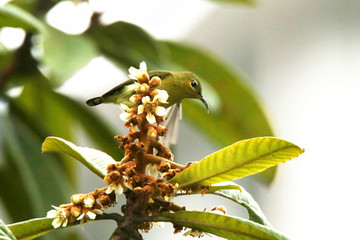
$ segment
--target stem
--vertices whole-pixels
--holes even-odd
[[[186,209],[186,207],[185,206],[181,206],[176,204],[172,202],[168,202],[160,199],[154,199],[154,202],[160,206],[166,209],[174,212],[181,211],[185,211]]]
[[[170,164],[172,168],[178,169],[182,170],[186,168],[186,166],[184,165],[179,164],[162,157],[157,156],[149,154],[144,154],[144,161],[145,159],[148,163],[159,164],[163,161],[165,161]]]

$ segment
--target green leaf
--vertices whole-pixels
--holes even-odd
[[[245,139],[262,136],[269,136],[273,135],[272,131],[264,113],[256,96],[248,85],[248,81],[229,64],[224,63],[223,59],[213,56],[207,51],[177,43],[171,42],[163,42],[163,45],[168,48],[169,60],[173,63],[172,68],[174,64],[178,65],[180,70],[190,71],[197,75],[203,84],[203,94],[209,102],[210,108],[210,115],[205,111],[203,106],[198,101],[190,100],[183,101],[183,110],[185,117],[207,136],[212,140],[224,147],[229,145],[240,139]],[[272,168],[264,172],[260,175],[266,183],[270,183],[274,176],[276,169]]]
[[[49,218],[36,218],[38,219],[33,219],[26,221],[20,222],[13,224],[8,225],[8,228],[12,231],[15,236],[17,240],[29,240],[33,239],[53,230],[55,230],[52,225],[52,223],[53,219]]]
[[[271,227],[271,225],[266,218],[264,214],[261,210],[260,207],[250,194],[242,187],[234,183],[223,185],[214,185],[210,187],[206,194],[214,194],[219,196],[224,197],[234,202],[239,204],[247,209],[249,216],[249,220]]]
[[[16,221],[37,216],[43,216],[50,205],[58,202],[63,202],[66,200],[67,190],[66,182],[64,178],[63,170],[58,162],[53,162],[51,158],[47,161],[43,160],[40,148],[41,142],[28,125],[11,111],[9,116],[3,119],[5,127],[3,135],[6,135],[3,153],[5,162],[0,169],[0,196],[12,219]]]
[[[193,191],[185,192],[180,192],[175,195],[178,196],[193,194],[212,194],[220,196],[228,199],[246,208],[248,212],[249,216],[249,220],[253,221],[266,226],[271,227],[271,225],[268,221],[257,203],[247,191],[242,187],[232,182],[226,182],[221,184],[211,185],[210,188],[205,192],[202,191],[198,192],[191,192]]]
[[[79,147],[72,143],[63,139],[55,137],[49,137],[45,139],[42,148],[42,152],[57,152],[64,153],[68,155],[73,157],[81,162],[93,172],[100,177],[103,178],[105,177],[107,173],[106,168],[108,164],[117,163],[114,159],[105,153],[97,150],[85,147]]]
[[[122,66],[127,68],[130,66],[138,66],[140,61],[146,61],[150,66],[159,64],[161,60],[161,50],[158,43],[146,32],[141,28],[133,24],[125,22],[116,22],[106,26],[98,25],[89,29],[88,33],[97,44],[102,53]]]
[[[34,30],[41,33],[46,33],[47,31],[45,25],[39,20],[38,19],[27,12],[18,7],[11,4],[7,4],[5,5],[0,7],[0,21],[2,26],[13,27],[17,27],[25,29],[25,30],[34,31]]]
[[[189,211],[180,211],[175,213],[163,212],[156,216],[155,217],[155,221],[168,221],[174,223],[174,224],[191,228],[214,234],[221,237],[232,240],[249,240],[253,239],[270,240],[284,240],[289,238],[271,228],[255,223],[251,221],[239,218],[207,212]]]
[[[197,186],[210,185],[216,183],[228,181],[257,173],[277,164],[285,162],[303,153],[303,150],[297,146],[287,141],[271,137],[264,137],[260,138],[254,138],[237,142],[225,148],[206,157],[198,163],[188,168],[170,180],[170,182],[179,183],[181,189],[182,188]]]
[[[15,236],[13,234],[10,230],[4,223],[0,218],[0,240],[16,240]]]
[[[84,36],[68,35],[49,26],[47,28],[48,35],[38,36],[36,47],[44,54],[40,57],[40,61],[44,64],[49,72],[49,77],[58,85],[62,83],[83,67],[93,58],[97,56],[97,50],[93,42]]]

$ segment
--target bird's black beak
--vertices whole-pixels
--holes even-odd
[[[205,98],[201,95],[200,96],[200,100],[202,101],[206,108],[209,115],[209,107],[207,102]]]

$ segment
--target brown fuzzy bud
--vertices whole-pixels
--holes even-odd
[[[171,167],[170,163],[166,162],[167,161],[162,161],[159,167],[159,171],[162,172],[167,172],[169,171]]]
[[[108,164],[107,169],[106,167],[107,172],[112,172],[110,171],[116,170],[116,165],[114,164]]]
[[[163,136],[167,133],[168,129],[164,127],[159,125],[160,126],[155,126],[156,132],[157,130],[157,135],[159,136]]]
[[[157,87],[161,84],[161,80],[158,76],[154,76],[154,78],[153,76],[149,82],[150,87],[153,88]]]
[[[109,175],[109,174],[105,176],[104,179],[104,183],[108,185],[110,185],[112,182],[111,177]]]
[[[76,218],[80,216],[81,212],[81,208],[76,206],[75,206],[71,207],[71,208],[70,212],[72,216]]]
[[[104,206],[112,206],[110,205],[114,202],[113,201],[110,196],[111,195],[109,195],[103,194],[105,195],[101,195],[99,198],[99,203]]]
[[[114,181],[118,181],[121,176],[120,172],[116,170],[112,171],[112,172],[108,174],[111,180]]]

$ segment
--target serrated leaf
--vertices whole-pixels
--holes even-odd
[[[15,236],[13,234],[10,230],[4,223],[0,218],[0,240],[16,240]]]
[[[140,62],[145,60],[150,67],[158,64],[161,60],[161,49],[158,44],[148,33],[138,26],[130,23],[120,21],[106,26],[99,25],[89,29],[88,34],[97,44],[99,49],[104,55],[122,66],[127,68],[130,66],[137,66]]]
[[[273,135],[272,131],[260,104],[254,93],[248,84],[248,81],[230,64],[224,63],[224,60],[216,56],[213,56],[209,50],[203,50],[198,47],[193,47],[179,43],[169,42],[163,42],[163,45],[168,49],[169,59],[172,63],[171,68],[175,65],[179,66],[179,70],[190,71],[197,75],[203,84],[203,95],[209,101],[210,115],[205,111],[203,106],[196,101],[183,101],[183,111],[186,118],[208,137],[222,146],[227,146],[239,140],[262,136],[269,136]],[[256,176],[267,183],[270,183],[274,177],[276,172],[276,168],[271,168]]]
[[[209,185],[217,183],[245,177],[257,173],[277,164],[285,162],[303,153],[303,150],[294,144],[277,138],[269,137],[263,137],[259,138],[254,138],[237,142],[225,148],[206,157],[196,164],[188,168],[170,180],[170,182],[179,184],[181,188]]]
[[[8,225],[8,228],[12,231],[15,236],[17,240],[30,240],[38,237],[44,234],[53,230],[55,230],[52,225],[52,223],[53,219],[49,218],[35,218],[37,219],[33,219],[26,221],[20,222],[13,224]]]
[[[0,7],[0,21],[2,26],[15,27],[23,28],[27,30],[34,30],[38,32],[45,33],[46,33],[46,28],[44,24],[39,20],[26,11],[18,7],[11,4],[7,4],[5,5]]]
[[[268,221],[264,214],[261,210],[260,207],[250,194],[242,187],[234,183],[229,183],[222,185],[214,185],[210,187],[206,194],[212,194],[224,197],[234,202],[239,204],[247,209],[249,216],[249,220],[271,227],[271,225]]]
[[[116,163],[116,161],[110,156],[105,153],[95,149],[84,147],[79,147],[72,143],[63,139],[56,137],[47,137],[44,142],[42,146],[42,152],[57,152],[66,154],[73,157],[78,160],[86,166],[90,170],[103,179],[107,173],[106,168],[108,164]]]
[[[253,222],[245,219],[239,218],[207,212],[189,211],[180,211],[175,213],[163,212],[154,217],[156,221],[168,221],[178,225],[200,230],[206,232],[211,233],[224,238],[232,240],[250,240],[254,239],[269,240],[283,240],[288,239],[287,237],[273,229]]]

